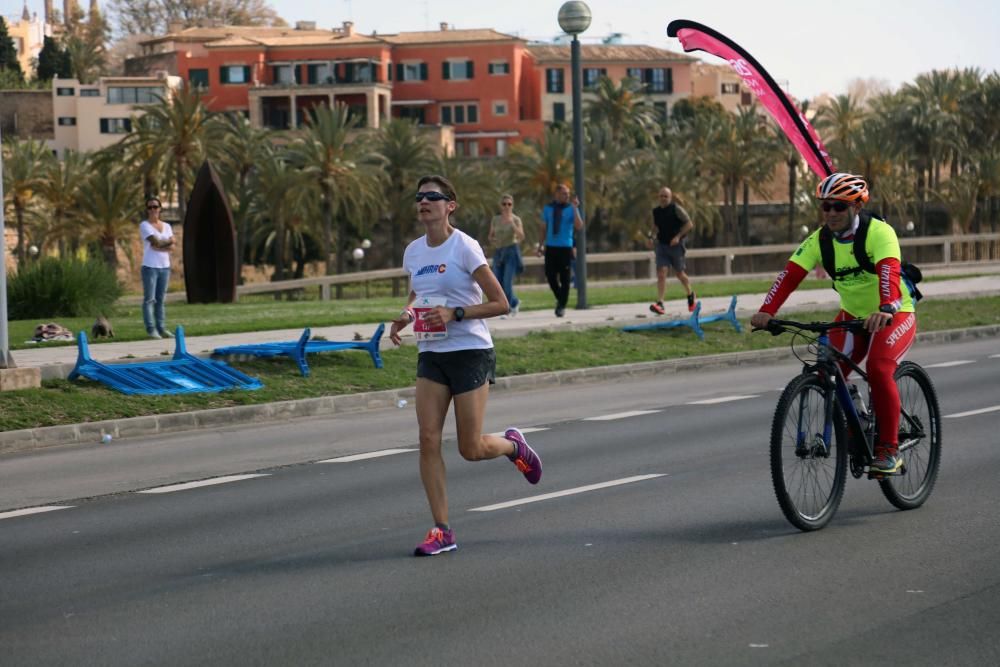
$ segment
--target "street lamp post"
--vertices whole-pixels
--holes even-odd
[[[3,181],[2,180],[3,164],[2,153],[0,153],[0,369],[8,369],[16,367],[13,359],[9,352],[7,303],[6,296],[6,249],[5,242]]]
[[[583,32],[590,26],[592,15],[587,3],[577,0],[563,3],[558,14],[558,20],[561,30],[572,36],[571,49],[571,71],[573,132],[574,174],[574,188],[579,201],[580,214],[585,223],[583,227],[576,236],[577,255],[576,260],[577,309],[587,309],[586,281],[586,219],[584,215],[584,171],[581,100],[582,94],[581,50],[578,35]]]

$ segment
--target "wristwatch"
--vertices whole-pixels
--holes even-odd
[[[896,314],[897,309],[894,305],[890,304],[884,304],[879,307],[879,312],[886,313],[892,315]]]
[[[465,316],[465,311],[463,307],[459,306],[454,309],[454,317],[456,322],[461,322]]]

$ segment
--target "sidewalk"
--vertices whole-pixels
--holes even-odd
[[[658,317],[649,311],[649,302],[595,306],[585,310],[573,309],[575,295],[571,295],[570,307],[563,318],[556,318],[552,310],[524,311],[515,317],[493,318],[488,321],[491,332],[495,337],[517,336],[539,331],[567,331],[689,318],[690,314],[683,298],[665,302],[666,314]],[[141,340],[126,342],[89,342],[91,358],[104,362],[151,360],[161,360],[174,352],[174,340]],[[186,336],[188,352],[200,356],[208,356],[217,347],[256,343],[297,340],[302,332],[301,328],[205,336]],[[42,347],[12,352],[15,361],[19,367],[40,367],[43,379],[65,378],[74,366],[77,356],[76,345],[48,348]],[[926,299],[938,297],[957,298],[1000,294],[1000,274],[922,283],[920,287]],[[836,309],[838,295],[831,289],[796,290],[781,311]],[[335,341],[353,340],[357,336],[367,340],[378,325],[374,323],[312,328],[312,335]],[[737,314],[743,320],[758,310],[765,294],[738,295]],[[702,298],[702,316],[725,312],[729,307],[731,296]],[[677,295],[679,290],[675,280],[670,282],[667,295]],[[404,344],[413,344],[412,331],[408,328],[403,336]],[[392,346],[386,335],[382,339],[383,350]],[[656,288],[651,288],[652,297]]]
[[[350,395],[330,396],[189,412],[126,418],[80,424],[0,432],[0,454],[49,446],[97,442],[106,433],[118,438],[140,437],[240,424],[274,422],[397,406],[400,401],[413,401],[413,387]],[[495,390],[518,390],[680,372],[687,370],[779,361],[791,355],[787,347],[713,355],[709,328],[705,356],[498,378]],[[503,319],[495,318],[488,321],[494,337],[523,335],[536,331],[567,331],[691,317],[683,300],[667,301],[665,316],[650,314],[648,302],[599,306],[584,310],[567,310],[564,318],[556,318],[551,310],[529,311]],[[1000,295],[1000,275],[950,279],[920,285],[925,298],[956,299],[979,296]],[[112,362],[131,355],[131,359],[162,359],[173,351],[173,341],[146,340],[117,343],[91,344],[92,358]],[[76,346],[18,351],[14,353],[17,364],[41,366],[43,378],[65,377],[75,364]],[[298,339],[301,329],[187,338],[190,353],[207,355],[217,346]],[[781,313],[803,310],[828,310],[834,314],[838,301],[837,294],[830,288],[794,292]],[[356,333],[367,339],[378,325],[369,323],[313,329],[313,333],[331,340],[352,340]],[[975,337],[1000,335],[1000,327],[990,326],[964,331],[944,331],[918,335],[918,340],[941,341],[971,336]],[[763,301],[763,293],[738,296],[737,314],[744,323]],[[701,300],[704,316],[727,311],[732,297],[711,297]],[[383,349],[392,346],[386,335],[382,342]],[[404,338],[404,344],[413,344],[412,335]],[[730,325],[717,322],[709,327]]]

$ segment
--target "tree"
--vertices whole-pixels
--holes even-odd
[[[126,149],[142,151],[149,156],[144,168],[161,160],[174,176],[181,221],[186,216],[187,185],[195,166],[200,164],[209,153],[208,146],[219,133],[219,125],[212,122],[210,114],[202,102],[200,90],[185,87],[174,91],[153,104],[144,106],[145,114],[142,122],[137,124],[137,129],[123,139],[122,144]]]
[[[384,159],[383,204],[391,229],[391,254],[393,266],[402,266],[404,232],[409,229],[413,220],[413,193],[415,184],[421,175],[429,172],[433,148],[425,135],[421,134],[414,122],[404,119],[395,119],[380,128],[375,138],[374,148]]]
[[[547,127],[541,140],[529,139],[523,143],[514,145],[510,151],[506,166],[510,181],[519,194],[540,208],[551,199],[557,185],[573,183],[573,165],[572,144],[569,134],[559,125]]]
[[[3,178],[4,206],[8,204],[13,207],[15,215],[17,234],[16,256],[19,263],[23,263],[26,257],[26,212],[35,202],[37,191],[44,179],[44,175],[47,164],[54,159],[51,152],[43,141],[31,139],[23,141],[13,140],[4,142]]]
[[[367,148],[362,134],[350,142],[348,136],[352,127],[348,106],[338,103],[334,109],[321,105],[310,110],[306,124],[288,147],[289,158],[316,186],[320,194],[322,229],[322,251],[327,275],[333,275],[331,256],[336,246],[336,272],[341,275],[345,270],[348,220],[369,220],[380,205],[381,156]],[[335,216],[340,221],[335,247],[333,237],[333,220]]]
[[[586,119],[589,123],[596,124],[604,123],[609,128],[611,137],[615,141],[627,140],[634,145],[644,145],[648,143],[652,132],[658,126],[655,112],[644,93],[644,86],[633,78],[622,79],[617,87],[608,77],[600,77],[595,90],[595,97],[588,101],[585,111]]]
[[[214,19],[225,25],[281,26],[286,24],[269,4],[263,0],[112,0],[109,5],[112,13],[117,19],[119,33],[152,35],[166,33],[171,23],[180,22],[186,27],[192,27]]]
[[[43,47],[39,53],[36,74],[37,79],[41,81],[49,81],[55,77],[64,78],[72,78],[72,63],[68,52],[60,46],[56,40],[49,36],[44,36]]]
[[[251,126],[250,121],[241,114],[235,114],[226,117],[222,123],[223,137],[220,147],[219,168],[230,200],[234,224],[237,231],[237,274],[242,282],[242,264],[250,249],[250,210],[252,201],[251,174],[261,161],[270,157],[267,150],[271,145],[268,132]]]
[[[106,46],[110,36],[110,30],[107,22],[95,7],[85,21],[82,10],[74,4],[74,10],[67,24],[67,30],[63,37],[63,45],[70,61],[73,74],[81,83],[92,83],[103,71],[106,64]]]
[[[7,24],[4,18],[0,15],[0,75],[4,75],[16,81],[24,81],[24,75],[17,57],[17,54],[13,39],[10,37]]]
[[[98,243],[104,260],[112,268],[118,268],[117,249],[121,246],[131,260],[129,239],[135,228],[135,222],[143,200],[137,180],[130,177],[127,166],[94,169],[81,187],[79,201],[79,213],[82,224],[82,240]]]
[[[61,256],[65,256],[68,251],[75,250],[82,234],[80,211],[81,186],[92,171],[91,155],[68,150],[62,160],[51,160],[46,163],[42,180],[38,188],[38,194],[46,204],[44,227],[46,231],[45,240],[58,242]],[[38,245],[42,246],[41,239]]]

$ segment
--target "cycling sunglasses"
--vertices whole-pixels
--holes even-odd
[[[426,200],[434,202],[439,201],[446,200],[450,201],[450,197],[442,193],[435,191],[430,191],[426,192],[418,192],[415,196],[415,201],[420,202],[426,199]]]
[[[842,201],[835,201],[833,202],[825,201],[821,203],[821,207],[824,212],[828,212],[831,210],[838,212],[843,212],[851,205],[846,202]]]

